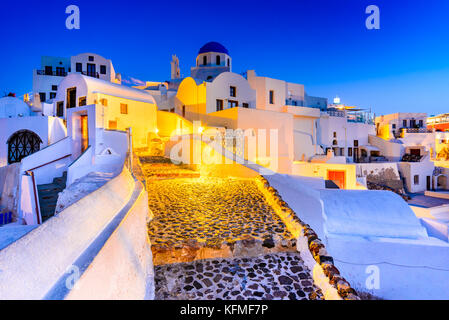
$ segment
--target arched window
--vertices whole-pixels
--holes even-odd
[[[8,164],[19,162],[24,158],[40,150],[40,145],[42,142],[41,138],[38,135],[31,131],[26,130],[22,130],[15,133],[9,138],[7,142],[8,146]]]
[[[207,56],[203,56],[203,65],[207,65]]]
[[[216,57],[216,64],[219,65],[221,64],[221,58],[218,54]]]

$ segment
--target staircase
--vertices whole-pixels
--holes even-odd
[[[55,178],[51,184],[37,185],[40,208],[42,218],[42,222],[44,222],[50,218],[54,215],[57,203],[59,193],[63,191],[66,188],[67,174],[65,171],[62,177]]]

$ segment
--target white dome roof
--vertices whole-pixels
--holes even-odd
[[[0,98],[0,118],[8,118],[23,117],[30,116],[31,113],[30,108],[25,102],[18,98],[14,97],[2,97],[4,98]]]

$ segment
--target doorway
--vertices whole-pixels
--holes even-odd
[[[81,153],[85,153],[83,152],[88,148],[89,144],[88,129],[88,116],[86,115],[81,115],[80,120],[81,140]]]
[[[67,98],[66,96],[67,104],[67,108],[75,108],[76,106],[76,87],[72,88],[67,89]]]
[[[87,64],[87,75],[91,77],[97,77],[96,74],[96,65],[94,64]]]
[[[429,192],[432,188],[431,187],[431,176],[427,176],[426,183],[427,181],[427,189]]]
[[[330,180],[334,182],[340,189],[346,189],[345,176],[345,171],[335,171],[329,170],[328,173],[328,180]]]

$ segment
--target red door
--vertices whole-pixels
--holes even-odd
[[[328,173],[328,180],[330,180],[334,182],[340,189],[346,189],[345,180],[345,171],[333,171],[329,170]]]

